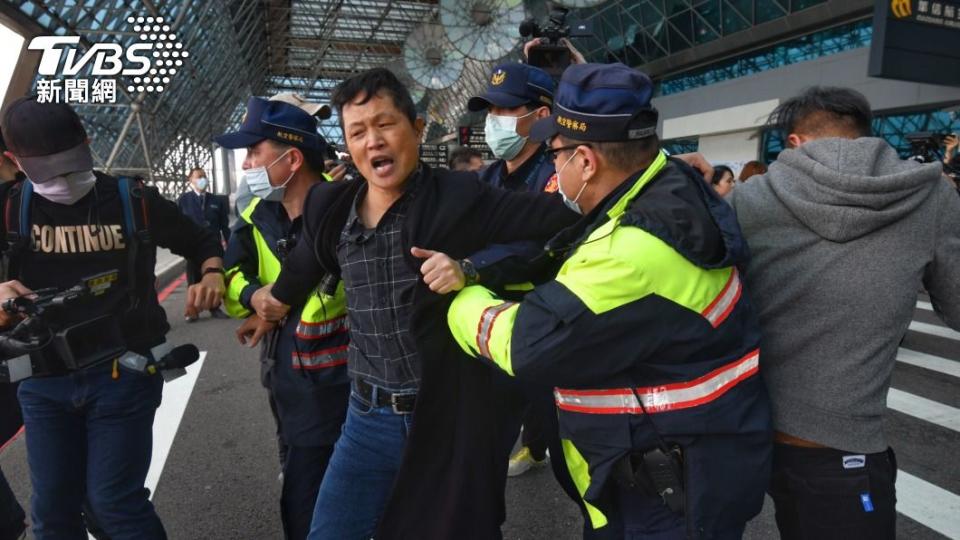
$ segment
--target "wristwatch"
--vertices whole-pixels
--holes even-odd
[[[465,286],[469,286],[477,284],[479,280],[479,275],[472,262],[468,259],[462,259],[458,261],[461,270],[465,277]]]
[[[219,267],[211,267],[207,268],[202,271],[202,275],[204,276],[211,273],[218,273],[222,275],[225,275],[225,271],[223,268]]]

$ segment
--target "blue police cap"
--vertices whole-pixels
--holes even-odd
[[[536,141],[543,141],[559,134],[575,140],[603,142],[624,141],[639,139],[656,134],[658,112],[649,104],[653,91],[652,80],[645,74],[620,63],[610,64],[573,64],[564,71],[558,88],[553,114],[536,122],[531,129],[530,138]]]
[[[506,108],[514,108],[529,103],[550,107],[552,105],[555,86],[554,82],[547,73],[540,69],[529,65],[513,62],[499,65],[493,69],[489,79],[486,92],[479,96],[471,97],[468,103],[468,109],[475,112],[488,109],[491,105]]]
[[[244,148],[252,146],[266,139],[270,139],[305,150],[323,151],[328,144],[317,132],[317,119],[296,106],[280,101],[272,101],[252,96],[248,101],[246,114],[238,131],[221,135],[213,140],[225,148]]]

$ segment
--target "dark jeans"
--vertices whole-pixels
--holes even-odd
[[[775,443],[772,476],[769,492],[775,503],[777,525],[783,540],[830,540],[875,540],[894,539],[896,534],[895,484],[897,469],[895,454],[892,449],[874,454],[859,455],[828,448],[803,448]]]
[[[374,407],[352,391],[345,423],[318,493],[309,539],[314,540],[367,540],[372,537],[377,523],[386,505],[395,478],[399,470],[408,435],[412,426],[413,414],[396,414],[391,407]]]
[[[85,540],[87,536],[81,516],[81,507],[85,499],[106,534],[113,540],[132,539],[145,540],[166,538],[164,529],[149,499],[149,493],[144,484],[152,454],[152,428],[155,412],[160,402],[163,382],[159,376],[147,376],[121,370],[119,378],[113,381],[109,364],[57,377],[33,378],[21,383],[18,394],[26,427],[27,454],[33,488],[31,515],[34,535],[39,540],[56,539]]]
[[[310,528],[319,489],[334,449],[333,445],[325,446],[309,447],[287,446],[283,471],[284,475],[280,501],[282,522],[285,540],[302,540],[307,538]]]

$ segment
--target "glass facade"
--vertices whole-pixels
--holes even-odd
[[[955,111],[951,112],[937,109],[933,110],[891,114],[879,114],[874,117],[873,124],[874,135],[883,138],[897,150],[901,157],[908,158],[915,154],[906,138],[908,134],[918,132],[931,132],[944,134],[960,132],[960,112]],[[772,163],[784,148],[784,141],[780,132],[775,130],[769,130],[764,133],[762,140],[762,154],[760,159],[766,163]]]
[[[698,139],[674,139],[661,141],[662,148],[666,150],[669,155],[674,155],[678,154],[696,152],[698,149]]]
[[[707,67],[685,72],[660,80],[657,95],[669,95],[727,80],[738,78],[789,65],[869,45],[872,37],[872,22],[866,19],[805,35],[779,44],[715,63]]]
[[[826,2],[822,0],[626,0],[618,2],[607,2],[598,7],[578,9],[571,18],[592,21],[594,37],[578,39],[577,44],[590,62],[610,62],[617,61],[636,66],[712,41]]]

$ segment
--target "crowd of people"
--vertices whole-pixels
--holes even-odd
[[[494,67],[483,92],[467,100],[470,111],[486,111],[485,138],[495,162],[468,148],[453,152],[449,169],[429,167],[418,158],[425,127],[406,87],[386,68],[357,73],[337,86],[329,108],[291,95],[249,99],[240,128],[216,138],[218,145],[246,152],[234,226],[230,229],[227,198],[212,193],[203,169],[193,169],[178,207],[147,185],[94,171],[86,134],[71,107],[24,97],[6,108],[0,125],[12,174],[0,188],[9,274],[0,287],[0,302],[46,287],[66,288],[99,271],[117,268],[116,285],[91,301],[49,315],[54,334],[97,316],[106,319],[129,350],[154,363],[169,328],[152,280],[156,245],[192,260],[185,318],[192,322],[204,311],[237,318],[239,343],[259,348],[261,380],[275,421],[282,486],[279,510],[284,538],[320,540],[500,538],[506,478],[548,461],[558,483],[583,514],[583,538],[738,539],[770,493],[784,539],[895,538],[896,458],[881,428],[894,360],[921,287],[947,326],[960,328],[960,201],[938,164],[902,160],[886,141],[871,136],[871,105],[851,88],[814,87],[783,101],[769,118],[788,146],[772,165],[750,161],[737,174],[699,154],[668,156],[661,147],[651,78],[622,64],[573,63],[557,82],[536,66],[513,62]],[[150,458],[150,431],[163,382],[108,355],[78,370],[62,347],[35,350],[48,368],[18,385],[34,494],[30,510],[36,538],[81,538],[92,520],[106,539],[166,537],[143,484]],[[318,133],[317,120],[336,109],[356,179]],[[0,326],[17,325],[18,316],[0,311]]]

